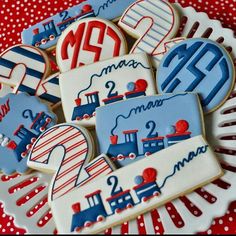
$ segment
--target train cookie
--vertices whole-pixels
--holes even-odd
[[[36,140],[39,135],[48,128],[56,124],[57,117],[50,111],[46,105],[42,103],[35,97],[30,96],[24,93],[16,95],[12,94],[7,95],[0,99],[0,169],[2,171],[6,174],[10,174],[14,172],[24,173],[28,170],[27,163],[27,158],[33,144]]]
[[[186,140],[171,147],[151,155],[147,158],[120,169],[110,174],[71,192],[52,202],[52,211],[57,228],[59,233],[72,233],[72,232],[84,234],[94,233],[99,233],[108,228],[122,223],[137,217],[141,214],[156,208],[172,200],[206,184],[220,177],[223,173],[215,155],[201,135],[196,137]],[[194,170],[202,170],[200,175]]]
[[[63,32],[58,41],[56,48],[56,57],[58,66],[61,72],[65,72],[80,66],[91,64],[95,62],[127,54],[127,45],[125,37],[121,31],[114,23],[99,18],[91,17],[77,21],[72,24]]]
[[[153,73],[151,64],[150,64],[148,56],[144,53],[137,54],[132,54],[115,58],[74,69],[60,75],[60,84],[64,114],[67,122],[75,122],[84,126],[95,126],[95,111],[97,107],[110,104],[115,102],[137,97],[156,94],[155,86],[153,82]]]
[[[201,108],[197,94],[182,93],[184,94],[173,94],[150,96],[127,100],[122,102],[116,103],[96,109],[96,132],[98,140],[99,151],[102,153],[106,153],[118,167],[123,167],[151,154],[173,145],[179,142],[195,136],[204,134],[204,127]]]
[[[199,94],[204,113],[209,113],[215,110],[225,102],[233,88],[235,79],[234,66],[231,58],[227,51],[219,44],[208,39],[198,38],[196,39],[191,39],[185,40],[171,48],[165,55],[162,60],[158,69],[157,76],[157,85],[159,93],[195,92]]]
[[[129,5],[136,0],[88,0],[61,12],[53,16],[48,18],[41,22],[24,30],[23,31],[21,36],[23,44],[31,45],[43,49],[51,49],[55,47],[58,40],[62,32],[70,25],[76,21],[84,18],[91,17],[98,17],[103,18],[109,20],[117,19]]]

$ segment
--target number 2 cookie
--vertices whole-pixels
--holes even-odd
[[[59,39],[57,44],[56,51],[57,62],[61,72],[65,72],[80,66],[93,63],[98,61],[107,59],[126,54],[127,50],[126,40],[120,29],[113,23],[102,19],[92,17],[84,19],[78,21],[69,26],[62,34]]]
[[[234,82],[234,66],[231,57],[223,47],[217,43],[208,39],[199,38],[195,39],[191,39],[185,40],[171,48],[167,54],[163,58],[157,72],[157,86],[160,93],[194,92],[198,93],[205,113],[209,113],[215,110],[224,103],[233,88]]]
[[[56,123],[56,116],[49,110],[47,106],[40,102],[38,98],[30,96],[24,93],[16,95],[12,94],[7,95],[0,99],[0,170],[6,174],[10,174],[14,172],[24,173],[28,170],[27,163],[27,157],[30,151],[33,144],[41,133]]]

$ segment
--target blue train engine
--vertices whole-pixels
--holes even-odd
[[[41,133],[46,130],[47,126],[51,123],[52,119],[51,117],[43,112],[37,113],[34,117],[31,110],[25,110],[23,113],[23,117],[26,119],[31,119],[32,121],[31,126],[30,124],[30,129],[35,131],[37,132],[32,132],[28,129],[23,126],[25,125],[20,125],[14,132],[13,134],[21,140],[19,144],[15,144],[17,143],[13,141],[11,141],[9,148],[13,150],[16,154],[17,160],[20,161],[27,156],[30,151],[32,147],[32,146]]]
[[[167,145],[170,146],[174,145],[175,144],[188,139],[191,138],[191,132],[188,131],[189,127],[189,123],[185,120],[180,120],[176,122],[175,126],[170,127],[168,136],[167,134],[166,136],[167,140]]]
[[[161,191],[156,182],[157,176],[157,171],[154,169],[152,168],[148,168],[144,170],[142,176],[136,176],[135,179],[135,183],[137,184],[133,189],[135,192],[140,202],[146,202],[152,198],[155,197],[159,196],[161,193]]]
[[[139,154],[138,152],[137,135],[138,130],[126,130],[128,131],[123,131],[123,133],[125,136],[125,142],[123,143],[119,143],[118,145],[118,136],[116,135],[114,135],[110,137],[111,143],[108,149],[107,154],[111,159],[115,161],[118,160],[123,160],[126,158],[135,159]]]
[[[36,47],[40,47],[40,45],[44,45],[49,41],[53,41],[59,35],[57,31],[53,20],[51,20],[44,23],[43,24],[44,30],[43,32],[39,32],[39,28],[37,28],[33,30],[33,34],[32,45]]]
[[[100,196],[101,191],[97,191],[85,196],[88,202],[89,208],[85,209],[86,210],[81,211],[80,207],[80,203],[77,203],[72,206],[74,213],[73,218],[72,216],[71,232],[77,231],[78,232],[84,228],[85,227],[89,227],[94,224],[102,221],[106,218],[107,214],[103,204],[102,202],[101,195]]]
[[[88,119],[95,115],[95,112],[96,108],[100,106],[98,91],[96,91],[94,92],[85,94],[85,95],[87,99],[87,104],[81,105],[81,98],[78,97],[75,101],[76,105],[76,106],[74,109],[72,116],[72,120],[77,120]]]
[[[140,79],[135,82],[136,83],[132,82],[128,83],[127,87],[128,91],[128,92],[125,93],[125,95],[127,99],[132,98],[138,97],[141,96],[146,96],[146,90],[148,86],[148,85],[147,81],[143,79]]]

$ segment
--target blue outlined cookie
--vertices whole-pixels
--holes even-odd
[[[101,153],[107,154],[118,167],[123,167],[136,161],[175,144],[198,135],[204,135],[204,125],[202,115],[202,110],[197,94],[183,93],[181,94],[171,94],[151,96],[137,98],[124,101],[101,107],[96,109],[96,129],[99,149]]]
[[[55,115],[50,111],[46,105],[40,102],[38,98],[29,95],[24,93],[21,93],[17,95],[9,94],[2,98],[0,98],[0,170],[6,174],[11,174],[14,172],[23,173],[28,170],[27,163],[27,157],[33,144],[36,140],[39,135],[48,128],[56,124],[57,119]]]
[[[229,95],[233,87],[234,81],[234,66],[230,56],[226,50],[219,44],[209,39],[197,38],[195,39],[191,39],[185,40],[172,48],[169,51],[163,58],[157,73],[157,85],[159,93],[195,92],[199,94],[204,113],[209,113],[215,110],[222,105]]]

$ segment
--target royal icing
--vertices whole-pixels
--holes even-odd
[[[24,44],[30,45],[44,49],[50,49],[55,46],[62,32],[71,24],[78,20],[88,17],[98,17],[103,18],[109,20],[117,19],[129,5],[136,0],[88,0],[81,3],[75,6],[61,12],[53,16],[48,18],[41,22],[24,30],[23,31],[21,37]]]
[[[157,78],[157,85],[159,93],[186,92],[194,92],[199,93],[204,112],[208,113],[218,108],[225,100],[229,95],[233,88],[234,80],[234,68],[232,60],[226,50],[217,43],[208,39],[199,38],[195,39],[189,39],[182,42],[171,48],[162,60],[158,69]]]
[[[59,198],[52,202],[52,210],[55,222],[59,233],[69,233],[73,232],[85,234],[90,233],[98,233],[110,227],[124,222],[164,204],[172,200],[209,182],[214,180],[222,175],[222,170],[213,152],[202,136],[197,136],[161,151],[152,155],[146,159],[120,169],[110,174],[69,193],[63,197]],[[202,174],[194,174],[200,169]]]
[[[85,126],[90,126],[95,125],[95,111],[97,107],[110,104],[115,102],[137,97],[156,94],[155,87],[153,83],[153,74],[152,67],[149,62],[149,59],[145,53],[138,54],[133,54],[115,58],[74,69],[60,75],[60,84],[62,97],[63,109],[67,123],[72,121]]]
[[[131,50],[131,53],[145,52],[151,55],[153,59],[153,64],[157,69],[161,58],[163,54],[166,50],[165,44],[170,42],[177,32],[179,28],[179,18],[177,13],[171,4],[165,1],[157,0],[138,0],[128,7],[128,8],[123,14],[118,24],[123,29],[129,34],[133,36],[138,39]]]
[[[96,110],[96,130],[99,149],[101,153],[105,153],[115,162],[116,166],[121,167],[129,164],[142,158],[179,142],[198,135],[204,134],[204,128],[202,120],[202,113],[199,101],[198,96],[194,94],[182,93],[184,94],[170,94],[166,95],[150,96],[128,100],[110,105],[101,107]]]
[[[55,73],[43,81],[37,91],[36,95],[40,98],[48,102],[48,103],[52,108],[53,109],[57,107],[61,104],[61,96],[59,84],[59,77],[60,73]]]
[[[49,129],[39,136],[39,137],[34,144],[28,159],[28,164],[31,168],[43,171],[55,173],[51,184],[48,201],[50,202],[76,188],[87,183],[100,176],[109,174],[114,169],[109,161],[104,155],[98,157],[91,162],[90,161],[93,157],[94,146],[93,141],[89,133],[85,128],[66,123],[57,125]]]
[[[5,174],[10,174],[16,171],[22,173],[28,170],[27,163],[27,157],[33,144],[36,140],[39,135],[48,128],[56,124],[56,116],[49,110],[47,106],[41,103],[36,97],[30,96],[24,93],[16,95],[12,94],[7,95],[0,99],[0,168]]]
[[[34,47],[25,45],[17,45],[10,48],[3,52],[0,56],[0,82],[14,87],[14,93],[25,92],[31,95],[35,95],[38,88],[39,88],[42,81],[44,79],[48,76],[49,70],[49,62],[47,57],[45,53]]]
[[[77,21],[71,25],[63,32],[58,41],[56,49],[57,53],[56,55],[57,61],[59,67],[61,72],[65,72],[75,68],[86,64],[90,64],[98,61],[107,59],[118,56],[125,55],[127,51],[126,39],[118,27],[114,23],[101,19],[92,17]]]

